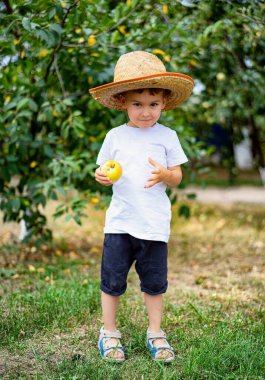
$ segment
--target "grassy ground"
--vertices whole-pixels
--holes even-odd
[[[257,169],[252,169],[246,170],[236,169],[233,178],[229,178],[228,170],[223,167],[213,165],[208,167],[211,169],[208,173],[201,174],[197,174],[195,180],[189,179],[189,183],[196,185],[203,186],[215,186],[223,188],[241,186],[252,186],[259,187],[263,186],[261,178],[259,173]]]
[[[152,362],[145,346],[145,332],[148,324],[136,273],[133,268],[129,276],[127,293],[121,299],[118,322],[123,338],[127,360],[121,365],[105,363],[100,359],[96,345],[101,322],[99,280],[99,272],[104,212],[89,209],[90,216],[81,228],[73,224],[60,221],[50,223],[55,232],[55,241],[52,246],[42,245],[40,252],[29,246],[18,246],[14,241],[14,234],[18,232],[18,227],[14,225],[1,226],[0,313],[0,378],[7,379],[151,379],[264,379],[264,316],[262,308],[264,297],[265,206],[243,205],[220,207],[191,203],[192,217],[188,220],[178,218],[174,208],[169,263],[169,288],[165,298],[163,326],[176,352],[176,361],[169,365]],[[47,213],[51,214],[55,205],[50,203]]]

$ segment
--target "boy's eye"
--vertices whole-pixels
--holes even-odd
[[[158,103],[152,103],[151,106],[154,107],[158,105]]]
[[[133,105],[138,107],[142,104],[139,103],[133,103]]]

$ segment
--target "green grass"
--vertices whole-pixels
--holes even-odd
[[[209,166],[209,173],[205,174],[198,174],[195,179],[191,178],[189,182],[193,185],[197,185],[203,187],[212,186],[228,188],[228,187],[247,186],[261,187],[263,186],[261,178],[259,173],[257,169],[247,170],[243,170],[237,169],[235,174],[232,179],[229,178],[229,174],[226,168],[215,166]]]
[[[100,359],[96,346],[97,337],[100,326],[100,297],[98,281],[89,278],[86,283],[87,276],[79,273],[69,262],[69,268],[73,270],[73,275],[63,278],[63,273],[60,269],[60,264],[46,267],[46,274],[57,268],[57,276],[52,284],[46,282],[43,274],[29,272],[24,268],[23,281],[15,290],[2,298],[0,320],[1,336],[1,345],[4,349],[7,372],[4,378],[11,379],[30,378],[30,372],[37,379],[192,379],[262,379],[264,360],[264,328],[261,311],[241,308],[233,315],[222,309],[222,304],[216,302],[211,305],[206,305],[195,297],[188,297],[179,304],[165,303],[164,326],[170,341],[175,347],[177,358],[173,364],[167,365],[152,362],[145,346],[145,330],[147,326],[146,314],[139,294],[135,295],[132,288],[127,297],[122,297],[118,322],[123,334],[127,360],[123,365],[107,364]],[[16,355],[19,355],[20,366],[18,370]],[[23,266],[19,270],[23,274]]]
[[[99,307],[99,295],[97,283],[90,283],[83,285],[73,280],[63,281],[59,280],[55,285],[48,286],[41,283],[36,283],[36,290],[29,292],[14,291],[8,299],[1,304],[4,315],[1,315],[1,341],[3,345],[11,345],[15,342],[19,342],[22,335],[24,339],[30,338],[32,335],[42,333],[48,330],[57,328],[64,329],[71,326],[71,323],[75,324],[83,323],[91,317]]]
[[[195,185],[199,186],[203,188],[208,188],[206,187],[211,186],[223,188],[231,188],[241,186],[263,187],[263,182],[259,179],[254,179],[242,178],[236,179],[232,182],[230,181],[226,178],[209,178],[205,179],[198,179],[190,182],[191,185]]]
[[[0,379],[7,380],[28,379],[115,380],[124,379],[134,380],[221,379],[264,380],[265,345],[263,301],[264,297],[264,276],[263,272],[265,239],[264,232],[264,206],[242,206],[227,207],[205,206],[194,203],[191,207],[191,216],[189,220],[173,217],[169,262],[169,289],[165,296],[163,326],[176,353],[176,360],[169,365],[152,362],[145,344],[145,334],[148,323],[142,295],[139,290],[138,278],[134,270],[129,274],[127,291],[120,301],[117,324],[122,333],[127,361],[120,365],[107,363],[101,360],[97,347],[98,332],[101,326],[101,314],[99,285],[100,237],[95,236],[96,246],[84,240],[88,227],[95,231],[93,223],[81,228],[71,226],[74,237],[62,240],[66,234],[63,225],[61,234],[54,247],[43,247],[41,252],[36,252],[30,247],[22,247],[10,241],[0,247],[4,265],[0,270]]]

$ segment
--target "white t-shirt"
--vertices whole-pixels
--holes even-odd
[[[117,182],[113,184],[113,193],[110,205],[106,213],[104,233],[127,233],[137,238],[148,240],[168,242],[170,231],[171,209],[171,205],[166,192],[166,185],[163,183],[159,183],[149,188],[144,188],[152,174],[153,167],[148,160],[149,157],[160,164],[166,167],[176,166],[187,162],[188,160],[180,144],[179,140],[175,131],[158,123],[153,126],[148,128],[136,128],[128,126],[124,124],[109,131],[106,136],[97,159],[97,164],[101,165],[108,160],[114,160],[120,162],[123,169],[123,175]]]

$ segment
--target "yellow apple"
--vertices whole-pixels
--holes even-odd
[[[224,73],[220,72],[216,75],[217,80],[220,81],[224,81],[226,79],[226,75]]]
[[[122,175],[122,168],[119,162],[113,160],[109,160],[102,165],[101,170],[101,171],[105,173],[110,181],[115,182],[119,180]]]

